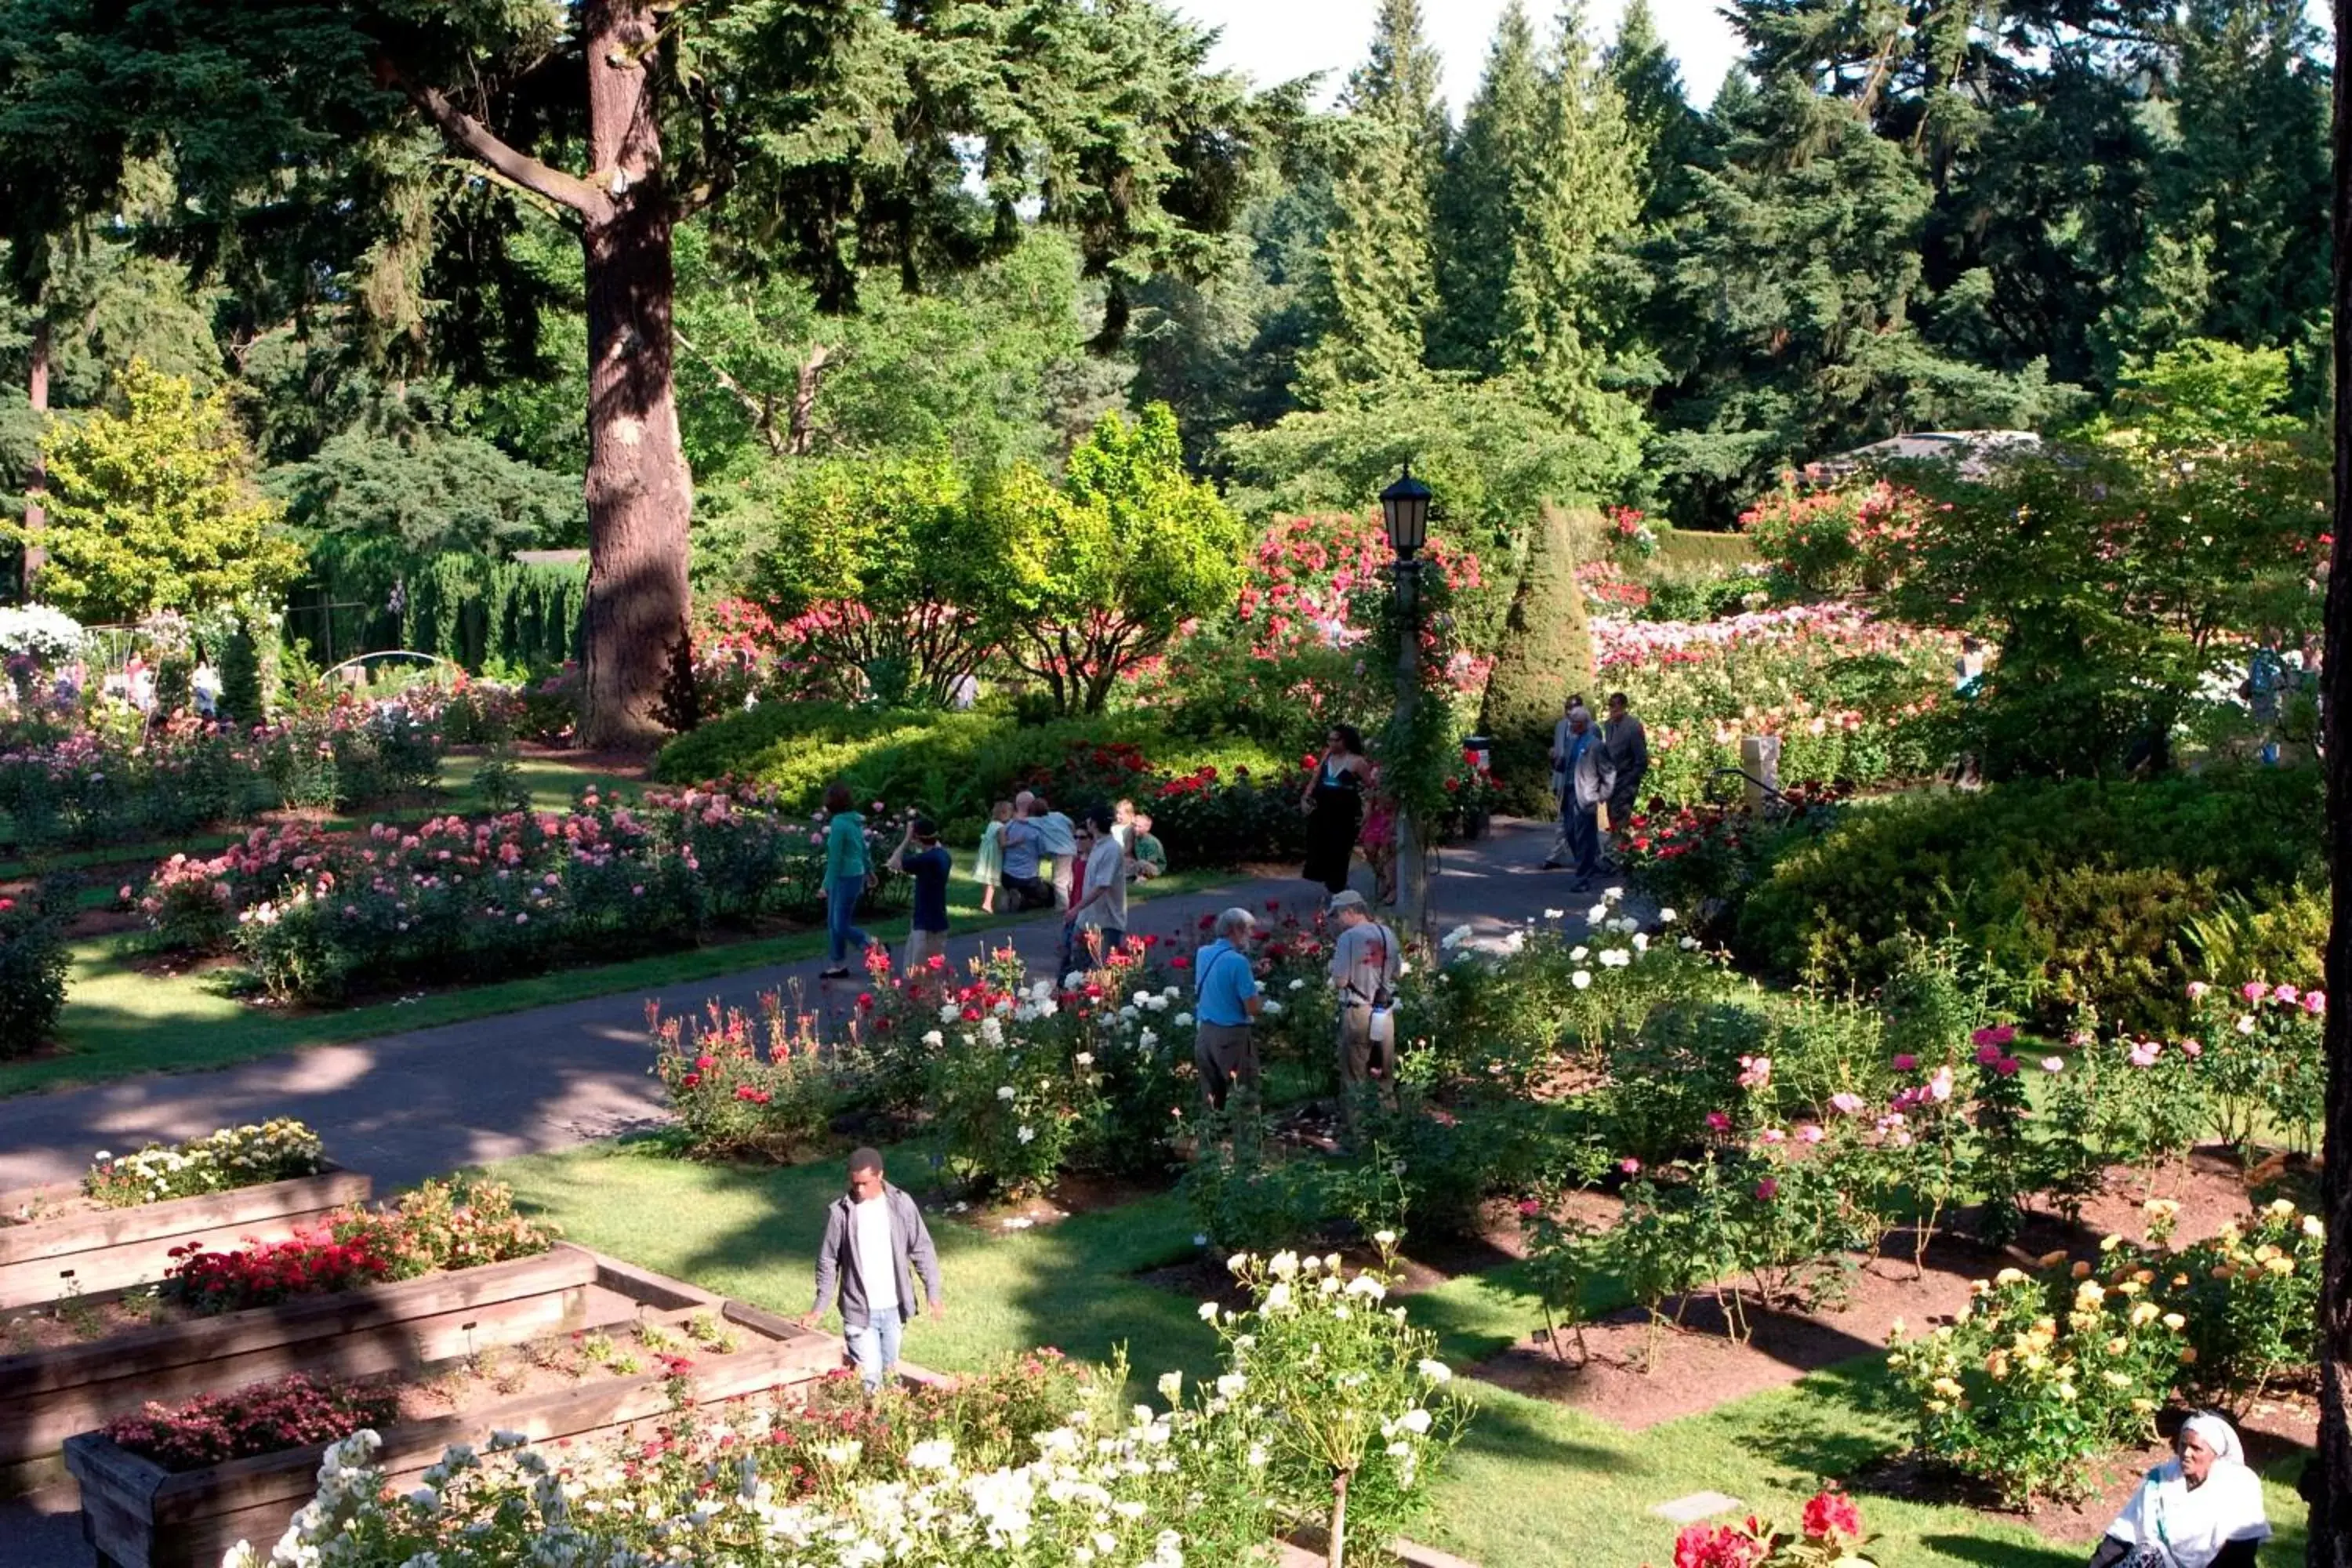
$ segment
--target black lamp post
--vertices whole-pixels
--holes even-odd
[[[1396,699],[1398,733],[1410,735],[1416,721],[1420,679],[1420,563],[1416,558],[1425,544],[1432,490],[1412,475],[1407,462],[1398,480],[1381,492],[1385,531],[1396,557],[1395,576],[1400,626]],[[1394,829],[1398,872],[1399,923],[1411,931],[1421,931],[1427,920],[1426,879],[1422,831],[1408,800],[1399,799]]]

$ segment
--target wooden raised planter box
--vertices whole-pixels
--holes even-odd
[[[179,1247],[226,1247],[247,1240],[278,1241],[319,1224],[334,1209],[365,1202],[372,1194],[369,1177],[330,1167],[316,1175],[133,1206],[65,1214],[50,1218],[0,1225],[0,1310],[43,1303],[78,1295],[93,1295],[162,1279],[171,1263],[170,1251]],[[0,1215],[81,1199],[79,1185],[59,1184],[0,1193]]]
[[[101,1564],[122,1568],[215,1568],[224,1552],[242,1539],[267,1552],[314,1494],[324,1446],[313,1446],[175,1474],[90,1432],[67,1440],[64,1462],[80,1485],[84,1532]],[[455,1443],[484,1444],[497,1431],[518,1432],[536,1441],[562,1441],[593,1436],[667,1414],[674,1408],[666,1373],[656,1372],[492,1401],[446,1416],[387,1428],[374,1462],[395,1490],[405,1490]],[[685,1376],[698,1405],[738,1399],[813,1380],[843,1364],[841,1342],[762,1311],[709,1295],[683,1283],[602,1258],[599,1284],[658,1312],[699,1308],[725,1317],[746,1342],[735,1353],[696,1356]]]
[[[294,1300],[270,1306],[131,1331],[97,1342],[0,1357],[0,1497],[13,1496],[63,1478],[58,1454],[66,1439],[152,1402],[176,1402],[301,1371],[353,1376],[411,1369],[584,1325],[600,1260],[585,1249],[560,1243],[548,1253],[508,1262]]]

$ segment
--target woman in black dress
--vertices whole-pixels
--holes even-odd
[[[1334,894],[1347,888],[1352,858],[1362,824],[1364,790],[1371,769],[1360,733],[1352,725],[1336,724],[1327,735],[1327,748],[1302,795],[1302,806],[1308,814],[1304,876]]]

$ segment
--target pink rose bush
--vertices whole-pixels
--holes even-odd
[[[824,859],[823,835],[806,816],[783,812],[765,790],[724,781],[685,790],[651,792],[635,807],[588,791],[571,810],[437,817],[415,826],[378,823],[359,833],[331,833],[303,824],[257,829],[216,857],[173,856],[153,873],[136,903],[167,949],[236,952],[272,995],[316,1002],[339,1000],[357,974],[381,984],[416,975],[454,978],[520,973],[573,958],[690,941],[717,921],[816,913]],[[878,867],[898,823],[868,823],[869,851]]]

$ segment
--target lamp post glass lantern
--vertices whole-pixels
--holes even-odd
[[[1417,720],[1420,678],[1419,552],[1425,546],[1432,490],[1411,474],[1408,463],[1398,479],[1381,493],[1385,530],[1396,558],[1395,579],[1399,615],[1395,734],[1408,745]],[[1394,820],[1398,920],[1408,932],[1419,932],[1425,922],[1427,908],[1423,833],[1409,795],[1400,796]]]
[[[1411,474],[1408,462],[1399,479],[1380,494],[1388,540],[1402,563],[1411,561],[1425,545],[1428,516],[1433,493],[1427,486]]]

